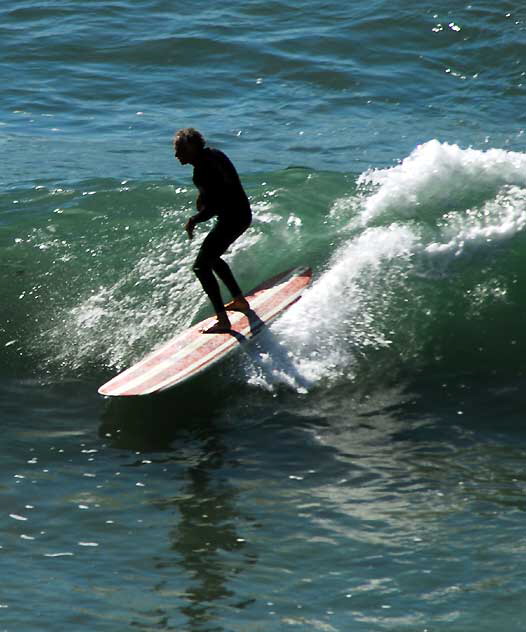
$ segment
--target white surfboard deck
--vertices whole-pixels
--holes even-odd
[[[299,299],[306,286],[310,283],[312,273],[309,267],[299,267],[275,276],[261,284],[246,296],[251,309],[245,313],[230,311],[231,330],[227,333],[213,334],[205,334],[201,331],[211,326],[215,321],[215,317],[208,318],[176,336],[139,362],[121,373],[100,387],[98,393],[107,396],[139,396],[162,392],[194,377],[255,336],[270,322]]]

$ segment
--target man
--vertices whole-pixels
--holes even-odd
[[[223,333],[229,331],[231,326],[226,310],[248,310],[249,306],[228,265],[221,257],[232,243],[249,227],[252,217],[250,205],[235,168],[227,156],[219,150],[206,147],[204,138],[198,131],[192,128],[178,130],[173,140],[175,156],[182,165],[189,164],[193,165],[193,181],[199,192],[196,201],[197,213],[188,220],[185,229],[192,240],[196,224],[217,216],[217,222],[203,242],[192,269],[201,283],[213,306],[217,316],[217,322],[202,333]],[[223,281],[234,299],[224,306],[219,286],[213,272]]]

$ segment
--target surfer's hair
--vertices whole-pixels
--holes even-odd
[[[177,145],[181,143],[190,144],[197,148],[202,149],[205,147],[205,140],[201,133],[197,130],[193,128],[183,128],[176,132],[174,139],[174,145]]]

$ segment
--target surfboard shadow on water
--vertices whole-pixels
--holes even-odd
[[[254,336],[260,332],[262,328],[266,327],[266,325],[253,309],[248,309],[243,312],[248,320],[252,336]],[[245,344],[250,342],[251,338],[248,338],[239,332],[232,329],[228,331],[228,334],[237,339],[240,344]]]
[[[231,389],[220,380],[214,379],[213,375],[205,374],[179,386],[175,389],[144,396],[110,398],[100,417],[99,435],[110,441],[113,447],[134,450],[162,450],[168,448],[177,438],[189,434],[209,434],[215,427],[215,420],[221,416],[234,390],[234,384]]]
[[[291,360],[288,349],[281,344],[275,335],[271,332],[269,327],[258,315],[254,310],[250,309],[244,312],[249,322],[252,337],[248,338],[239,332],[232,330],[228,333],[236,338],[240,344],[240,348],[248,359],[262,371],[266,379],[274,383],[277,371],[287,377],[287,383],[299,391],[307,391],[310,385],[307,379],[301,375],[297,368]],[[271,359],[271,363],[263,361],[263,353]]]

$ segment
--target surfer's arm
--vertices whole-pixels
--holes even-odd
[[[197,224],[206,221],[210,219],[217,214],[212,208],[212,210],[207,207],[203,200],[203,196],[200,192],[196,200],[196,206],[198,211],[194,216],[190,217],[185,226],[185,229],[188,234],[189,238],[192,239],[196,223]]]
[[[196,200],[196,207],[198,212],[193,217],[195,223],[198,223],[206,221],[212,218],[212,217],[218,213],[211,207],[211,205],[206,203],[206,196],[200,192]]]
[[[198,212],[193,216],[194,223],[200,223],[209,220],[217,214],[216,206],[208,199],[209,197],[204,191],[200,191],[196,200],[196,207]]]

